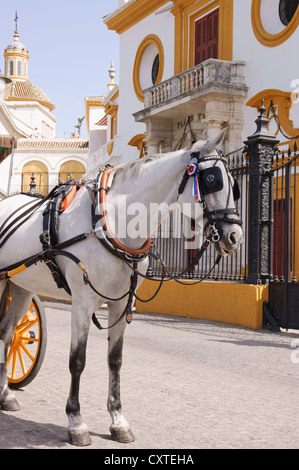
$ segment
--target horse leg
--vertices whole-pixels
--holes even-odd
[[[8,388],[7,371],[7,352],[13,336],[16,327],[18,322],[26,313],[29,310],[32,298],[32,293],[29,292],[13,284],[12,283],[11,288],[12,299],[6,313],[3,317],[0,323],[0,345],[2,348],[3,356],[0,361],[0,409],[7,411],[16,411],[20,409],[20,407],[13,392]]]
[[[82,308],[83,303],[76,302],[74,306],[74,300],[73,299],[72,318],[72,327],[71,346],[69,366],[71,377],[71,382],[69,396],[67,401],[66,410],[69,420],[68,433],[71,444],[79,446],[86,446],[91,444],[91,441],[87,426],[83,421],[80,413],[79,392],[80,378],[85,366],[86,358],[86,348],[91,316],[87,312],[84,308]]]
[[[7,311],[9,303],[11,291],[10,282],[1,281],[0,284],[0,322],[2,319]]]
[[[126,443],[133,442],[135,438],[128,423],[124,417],[122,411],[120,393],[120,371],[122,362],[123,337],[126,324],[126,319],[122,318],[118,323],[109,330],[108,337],[108,355],[109,377],[109,390],[107,407],[113,422],[110,427],[110,432],[113,439],[119,442]],[[108,305],[109,311],[109,325],[112,325],[120,316],[126,305],[126,301],[122,301]]]

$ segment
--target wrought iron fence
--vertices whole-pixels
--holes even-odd
[[[295,142],[293,153],[290,149],[286,152],[277,152],[274,159],[273,178],[274,187],[273,190],[273,243],[270,249],[269,257],[272,257],[272,280],[269,287],[269,303],[265,310],[265,314],[267,319],[275,330],[278,331],[279,327],[299,329],[299,272],[298,265],[299,241],[296,236],[298,220],[297,214],[298,206],[297,175],[298,159],[297,146]]]
[[[188,267],[196,255],[205,238],[202,228],[202,224],[196,224],[176,209],[161,225],[152,237],[152,250],[156,255],[160,256],[167,266],[171,274],[177,276]],[[223,257],[218,264],[210,274],[208,274],[215,263],[218,254],[212,243],[208,250],[194,268],[185,273],[181,278],[194,279],[200,279],[228,281],[244,281],[246,277],[247,255],[247,236],[245,234],[243,243],[239,251],[228,257]],[[240,189],[240,198],[236,203],[236,207],[239,212],[240,217],[244,222],[245,231],[247,226],[246,222],[248,214],[248,172],[249,166],[243,148],[227,155],[228,167],[233,177],[237,179]],[[153,276],[160,276],[162,273],[162,267],[150,257],[148,275]]]
[[[277,152],[274,159],[273,177],[274,188],[273,193],[273,251],[272,255],[273,259],[273,281],[279,281],[296,282],[299,277],[299,268],[296,257],[299,252],[299,241],[296,236],[296,226],[298,222],[297,211],[297,171],[299,154],[296,147],[293,153],[289,147],[288,152]]]

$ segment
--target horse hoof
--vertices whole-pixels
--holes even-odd
[[[2,409],[4,411],[18,411],[20,410],[20,406],[18,402],[15,398],[11,398],[1,402],[0,405],[0,409]]]
[[[127,443],[134,442],[135,440],[135,438],[131,430],[130,429],[126,429],[120,428],[110,427],[110,432],[113,440],[123,443]]]
[[[88,446],[92,444],[92,442],[88,431],[79,431],[69,430],[68,433],[69,439],[71,444],[77,446]]]

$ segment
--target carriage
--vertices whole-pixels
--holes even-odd
[[[35,378],[39,371],[43,362],[45,354],[47,341],[47,337],[46,318],[44,308],[41,301],[38,296],[34,295],[29,309],[19,322],[16,328],[11,342],[9,348],[7,356],[7,376],[10,388],[17,389],[25,387]],[[10,301],[9,291],[2,299],[6,298],[6,303],[5,310],[7,309]]]

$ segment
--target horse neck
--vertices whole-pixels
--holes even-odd
[[[177,194],[178,186],[190,157],[188,151],[179,151],[160,157],[154,157],[152,161],[146,162],[139,161],[124,167],[116,173],[112,186],[109,192],[109,201],[114,207],[115,229],[121,234],[120,238],[122,242],[131,248],[140,248],[148,237],[149,238],[158,227],[164,217],[168,215],[168,209],[170,205],[177,201]],[[132,238],[132,227],[134,230],[134,224],[140,228],[135,230]],[[126,224],[126,234],[124,234],[124,225]],[[125,221],[124,209],[126,212],[126,223]]]

